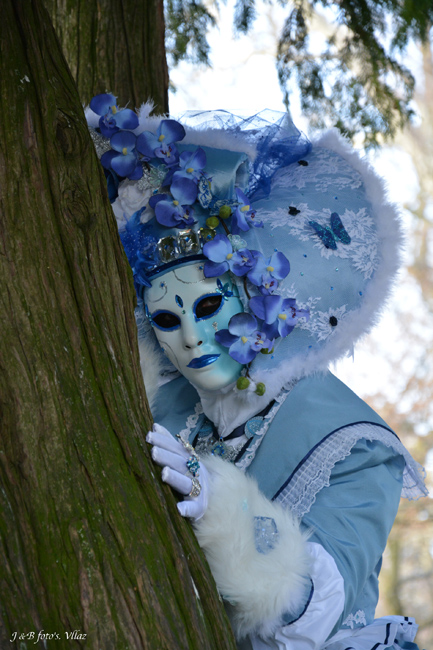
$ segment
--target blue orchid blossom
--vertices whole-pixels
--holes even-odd
[[[276,251],[268,258],[258,251],[250,251],[255,259],[255,266],[249,271],[247,276],[251,283],[258,287],[260,292],[264,295],[271,295],[278,287],[278,281],[283,279],[290,273],[290,263],[283,253]]]
[[[248,249],[242,249],[235,252],[230,241],[226,235],[218,234],[210,241],[203,246],[203,254],[208,258],[204,266],[204,273],[205,277],[217,277],[230,270],[235,275],[239,277],[247,274],[255,262],[251,253]]]
[[[279,283],[277,280],[271,278],[265,281],[264,281],[263,285],[259,287],[259,292],[263,295],[270,295],[274,294],[277,289],[278,289]]]
[[[251,208],[249,198],[238,188],[236,188],[236,192],[239,203],[232,216],[231,227],[232,234],[241,234],[239,233],[249,231],[251,226],[258,227],[263,227],[263,222],[259,222],[255,221],[255,211]]]
[[[262,349],[272,350],[273,345],[273,341],[269,340],[264,333],[258,330],[257,319],[252,315],[244,312],[235,315],[231,318],[228,324],[228,329],[219,330],[215,334],[215,338],[218,343],[229,348],[229,355],[238,362],[243,365],[248,363],[253,360]]]
[[[99,128],[102,134],[106,137],[110,137],[121,129],[126,129],[133,130],[139,126],[139,121],[137,116],[130,108],[119,109],[117,105],[115,96],[107,93],[95,95],[90,102],[90,107],[93,112],[100,116],[99,124]]]
[[[171,197],[167,194],[153,195],[149,201],[149,205],[155,210],[156,219],[163,226],[182,228],[190,226],[195,223],[193,216],[194,211],[192,205],[195,201],[197,197],[197,187],[193,180],[181,178],[174,180],[170,187]]]
[[[193,152],[185,151],[180,154],[178,165],[179,165],[179,170],[174,171],[173,179],[182,178],[194,180],[197,184],[201,176],[206,165],[206,152],[200,147]]]
[[[169,167],[178,163],[179,158],[179,154],[174,143],[182,140],[185,136],[185,131],[182,125],[175,120],[169,119],[161,121],[159,126],[155,134],[145,131],[140,134],[137,139],[137,148],[147,161],[153,158],[160,158]]]
[[[111,137],[110,142],[112,149],[104,153],[101,158],[101,163],[105,169],[111,169],[119,176],[128,178],[132,180],[138,180],[143,176],[143,171],[136,149],[136,143],[137,139],[135,135],[128,131],[119,131]]]
[[[298,309],[296,305],[296,300],[292,298],[284,298],[279,295],[264,295],[251,298],[249,302],[249,306],[253,313],[264,322],[262,329],[264,334],[270,338],[274,339],[279,336],[286,337],[294,328],[299,318],[304,316],[308,321],[309,317],[309,310],[302,309]]]
[[[250,251],[249,249],[243,248],[236,251],[233,256],[232,261],[231,259],[232,264],[231,268],[233,273],[237,276],[241,277],[248,274],[254,269],[256,262],[254,255],[253,256],[254,251]]]
[[[205,277],[216,277],[221,275],[230,270],[231,264],[231,260],[233,257],[233,249],[229,240],[225,235],[217,234],[212,240],[204,244],[203,249],[203,254],[208,258],[205,263],[203,272],[204,272]]]

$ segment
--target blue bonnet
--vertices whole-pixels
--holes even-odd
[[[265,111],[247,119],[222,111],[189,112],[176,119],[148,116],[152,105],[144,105],[138,114],[122,115],[112,95],[99,95],[86,113],[90,131],[106,174],[110,198],[119,228],[119,233],[132,268],[139,302],[138,313],[139,335],[160,359],[160,376],[168,378],[174,370],[160,350],[141,304],[144,287],[160,273],[176,265],[202,260],[206,276],[217,278],[229,270],[245,309],[245,344],[248,354],[244,372],[250,380],[249,392],[259,384],[266,386],[266,401],[273,398],[285,384],[302,376],[326,369],[329,363],[351,352],[355,342],[378,321],[400,262],[401,228],[395,207],[386,202],[382,180],[334,129],[312,143],[296,129],[288,115]],[[224,329],[219,342],[229,348],[236,334]]]

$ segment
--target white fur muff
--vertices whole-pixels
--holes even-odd
[[[218,458],[210,456],[200,460],[208,471],[210,485],[208,507],[203,517],[193,524],[198,541],[205,554],[220,593],[231,605],[229,613],[236,636],[239,640],[249,634],[258,634],[266,638],[280,625],[282,614],[297,612],[304,599],[309,579],[311,559],[307,551],[307,535],[300,530],[298,520],[278,504],[270,502],[259,490],[255,480],[243,474],[238,468]],[[278,531],[278,540],[274,548],[266,554],[259,553],[256,548],[254,530],[254,517],[269,517],[275,521]]]

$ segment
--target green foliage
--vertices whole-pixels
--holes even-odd
[[[237,0],[235,7],[234,20],[234,24],[236,29],[242,33],[247,33],[253,23],[256,16],[255,4],[255,0]]]
[[[298,86],[301,96],[301,106],[313,127],[321,128],[335,126],[351,138],[360,131],[364,134],[366,147],[378,145],[381,140],[392,137],[413,115],[411,104],[414,87],[414,78],[402,61],[405,49],[410,39],[426,41],[433,21],[433,1],[427,0],[267,0],[288,7],[288,16],[283,26],[277,50],[277,71],[287,106],[294,83]],[[206,29],[216,22],[204,6],[191,0],[167,0],[167,11],[169,30],[169,47],[174,64],[183,58],[208,63],[209,48],[206,38]],[[331,33],[319,54],[311,54],[312,22],[316,12],[324,12],[330,22]],[[234,24],[237,31],[247,33],[256,18],[255,0],[237,0],[234,15]]]
[[[166,45],[167,53],[171,59],[172,64],[176,65],[181,59],[187,59],[194,63],[200,63],[209,65],[209,45],[207,41],[207,30],[216,24],[215,19],[201,1],[189,0],[166,0]]]
[[[334,125],[350,137],[362,130],[367,146],[379,144],[381,136],[385,138],[391,137],[413,114],[410,103],[413,95],[414,80],[408,69],[397,60],[398,53],[407,43],[408,36],[425,37],[428,28],[416,16],[407,14],[401,18],[402,5],[394,0],[375,1],[363,0],[341,0],[337,3],[329,0],[297,0],[285,23],[278,47],[277,66],[280,83],[285,92],[285,99],[288,104],[290,82],[294,79],[300,88],[302,109],[310,118],[312,126],[320,128]],[[314,57],[310,53],[310,29],[312,13],[317,4],[325,8],[337,9],[333,30],[320,54]]]
[[[398,50],[403,47],[411,28],[414,35],[420,36],[427,33],[418,28],[415,20],[405,24],[397,12],[402,8],[393,0],[382,2],[371,2],[367,0],[341,0],[337,3],[326,0],[298,0],[286,20],[278,46],[277,65],[280,83],[285,93],[285,99],[288,104],[290,82],[295,81],[301,90],[301,108],[309,117],[313,127],[336,126],[350,138],[360,131],[364,134],[366,146],[379,144],[381,137],[390,138],[412,116],[411,101],[415,82],[408,69],[397,60]],[[310,50],[310,28],[313,11],[316,5],[339,10],[335,15],[333,30],[320,54],[313,57]],[[399,32],[399,47],[396,40],[396,31]],[[392,27],[397,20],[399,26],[397,30]]]

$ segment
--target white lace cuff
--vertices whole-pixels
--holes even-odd
[[[310,576],[314,587],[310,602],[302,615],[290,624],[282,627],[275,632],[275,639],[278,648],[290,650],[318,650],[327,639],[343,610],[345,600],[343,579],[337,568],[335,561],[325,550],[321,545],[314,543],[307,543],[308,551],[313,560]]]

